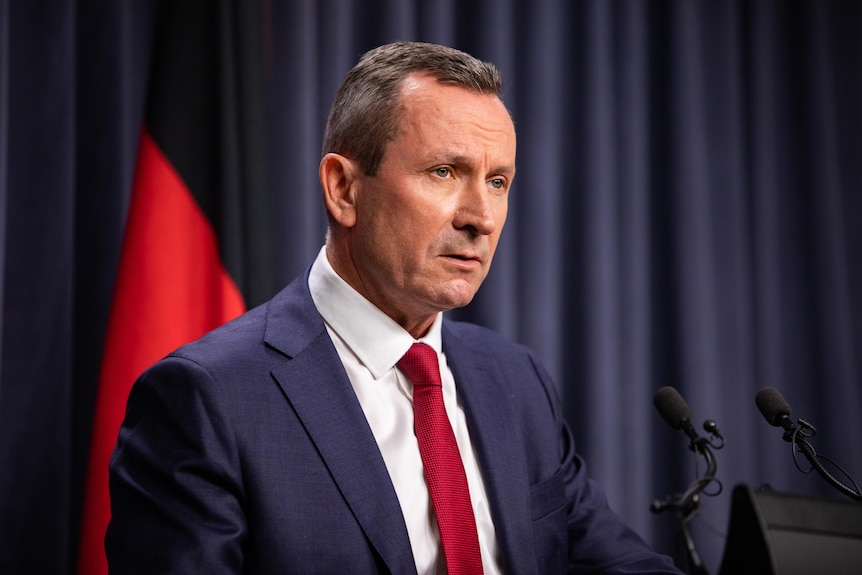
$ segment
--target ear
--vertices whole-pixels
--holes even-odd
[[[356,221],[356,189],[359,170],[358,163],[344,156],[333,153],[328,153],[322,158],[319,168],[319,176],[326,208],[331,217],[343,227],[352,227]]]

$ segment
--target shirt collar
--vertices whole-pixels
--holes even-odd
[[[312,298],[317,309],[327,324],[345,343],[376,379],[392,369],[415,341],[410,334],[352,287],[335,272],[325,255],[325,245],[320,251],[311,268],[308,281]],[[442,348],[441,337],[442,313],[438,313],[429,331],[420,341],[429,345],[439,354]]]

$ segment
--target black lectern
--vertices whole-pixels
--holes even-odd
[[[752,490],[743,484],[733,490],[728,532],[720,571],[721,575],[844,575],[862,573],[862,503],[786,494],[770,490]]]

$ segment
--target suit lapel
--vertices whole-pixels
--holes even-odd
[[[291,284],[273,303],[267,318],[266,343],[286,354],[285,360],[272,372],[320,453],[333,478],[364,532],[392,573],[416,573],[414,559],[399,503],[378,447],[335,349],[311,300],[306,281],[301,279],[301,285]],[[278,321],[280,316],[290,316],[292,322]]]
[[[527,575],[537,572],[531,528],[532,523],[527,465],[518,421],[507,398],[509,382],[499,363],[473,342],[458,336],[448,323],[444,323],[443,348],[457,385],[457,391],[464,408],[472,441],[479,460],[493,516],[499,548],[504,560],[504,567],[507,572]]]

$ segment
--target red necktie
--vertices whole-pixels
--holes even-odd
[[[454,434],[444,407],[437,355],[433,348],[423,343],[415,343],[397,364],[414,384],[413,398],[415,430],[432,502],[440,533],[448,575],[481,575],[483,571],[476,526],[470,499],[466,476]]]

